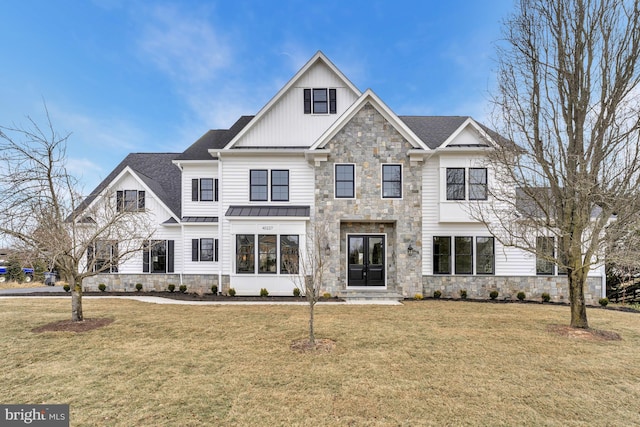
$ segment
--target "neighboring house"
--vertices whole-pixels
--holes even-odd
[[[215,283],[223,293],[232,286],[239,295],[258,295],[262,287],[272,295],[292,295],[295,275],[313,223],[326,225],[326,242],[321,242],[328,268],[322,292],[383,292],[411,297],[418,293],[432,296],[434,289],[455,297],[464,288],[470,297],[488,297],[490,290],[498,289],[502,297],[525,291],[532,299],[547,291],[555,301],[568,300],[567,278],[552,265],[541,265],[532,254],[503,246],[491,236],[484,225],[469,215],[468,203],[492,203],[489,193],[494,177],[484,160],[488,150],[500,149],[500,137],[468,116],[397,116],[371,89],[361,93],[320,51],[254,116],[243,116],[228,130],[210,130],[181,154],[130,154],[92,193],[103,198],[105,188],[116,189],[118,201],[154,213],[158,225],[153,242],[140,255],[118,265],[112,272],[85,279],[86,288],[95,290],[100,282],[114,289],[132,289],[138,281],[148,289],[165,290],[168,283],[186,284],[190,290],[207,291]],[[599,267],[591,271],[586,292],[589,303],[603,295],[604,268]]]

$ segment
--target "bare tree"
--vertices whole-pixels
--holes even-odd
[[[567,271],[571,309],[571,327],[588,328],[584,291],[588,271],[596,264],[601,264],[606,235],[605,230],[615,213],[619,223],[625,224],[627,214],[638,210],[640,114],[639,101],[640,13],[639,0],[519,0],[516,11],[504,24],[505,42],[498,50],[498,86],[493,100],[496,108],[496,129],[516,145],[504,144],[490,155],[495,164],[496,182],[513,184],[517,192],[507,190],[505,185],[495,185],[492,214],[484,216],[495,236],[504,243],[529,251]]]
[[[72,321],[83,321],[82,298],[82,283],[84,278],[103,272],[111,271],[132,254],[140,251],[145,240],[148,240],[153,231],[152,223],[147,214],[122,203],[118,206],[112,190],[108,188],[90,205],[83,204],[84,198],[78,190],[77,180],[66,170],[66,145],[70,134],[61,135],[55,131],[45,105],[46,117],[46,127],[41,127],[29,117],[29,127],[0,127],[0,236],[11,245],[44,261],[52,268],[56,268],[62,279],[69,284],[72,294]]]
[[[328,236],[326,223],[317,223],[309,226],[310,227],[306,237],[306,243],[303,251],[296,253],[288,254],[283,258],[283,262],[289,272],[299,274],[292,274],[292,280],[295,287],[300,290],[307,300],[309,308],[309,346],[313,348],[316,342],[314,325],[315,319],[315,306],[319,299],[321,290],[324,282],[324,278],[328,264],[328,260],[326,254],[326,248],[328,244]]]

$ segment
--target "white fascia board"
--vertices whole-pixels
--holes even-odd
[[[360,110],[367,102],[371,103],[374,108],[389,122],[393,125],[395,129],[417,149],[421,149],[428,152],[431,151],[415,134],[371,89],[367,89],[360,97],[357,101],[352,104],[347,111],[326,130],[310,148],[310,150],[321,148],[343,128]]]
[[[259,121],[296,83],[316,62],[321,61],[331,69],[344,83],[351,90],[359,97],[361,92],[320,50],[289,80],[289,81],[284,87],[279,90],[276,94],[254,117],[224,148],[225,151],[231,148]]]
[[[212,159],[202,160],[172,160],[172,163],[181,168],[186,165],[192,165],[196,166],[207,165],[215,164],[218,160],[219,159],[210,158]],[[216,150],[209,150],[210,153]]]
[[[153,195],[158,203],[176,220],[179,222],[180,218],[176,217],[172,210],[167,207],[164,203],[146,184],[130,166],[126,166],[103,190],[100,194],[96,196],[89,206],[85,209],[90,210],[98,201],[103,199],[109,192],[113,188],[113,184],[119,181],[126,174],[130,174],[145,190],[145,192]]]
[[[497,148],[497,145],[495,141],[478,125],[476,121],[469,117],[460,125],[458,129],[451,134],[439,148],[443,148],[448,147],[451,143],[467,126],[471,126],[484,138],[488,141],[492,148]]]
[[[277,157],[290,156],[300,156],[306,153],[307,148],[288,148],[248,148],[224,150],[216,149],[210,149],[209,152],[216,155],[216,157],[222,157],[222,153],[225,158],[233,157],[254,156],[257,154],[263,156]]]

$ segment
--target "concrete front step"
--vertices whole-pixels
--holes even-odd
[[[343,290],[338,293],[338,297],[343,299],[348,302],[351,301],[364,301],[362,302],[371,301],[371,302],[378,301],[384,301],[399,302],[405,298],[401,295],[392,291],[370,290]]]

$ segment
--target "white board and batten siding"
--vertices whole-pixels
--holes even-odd
[[[260,121],[256,123],[243,136],[237,143],[237,147],[304,147],[312,145],[322,133],[356,101],[357,96],[331,69],[322,62],[318,62],[303,74],[287,92],[262,116]],[[336,89],[337,114],[304,114],[303,88],[329,88]]]

